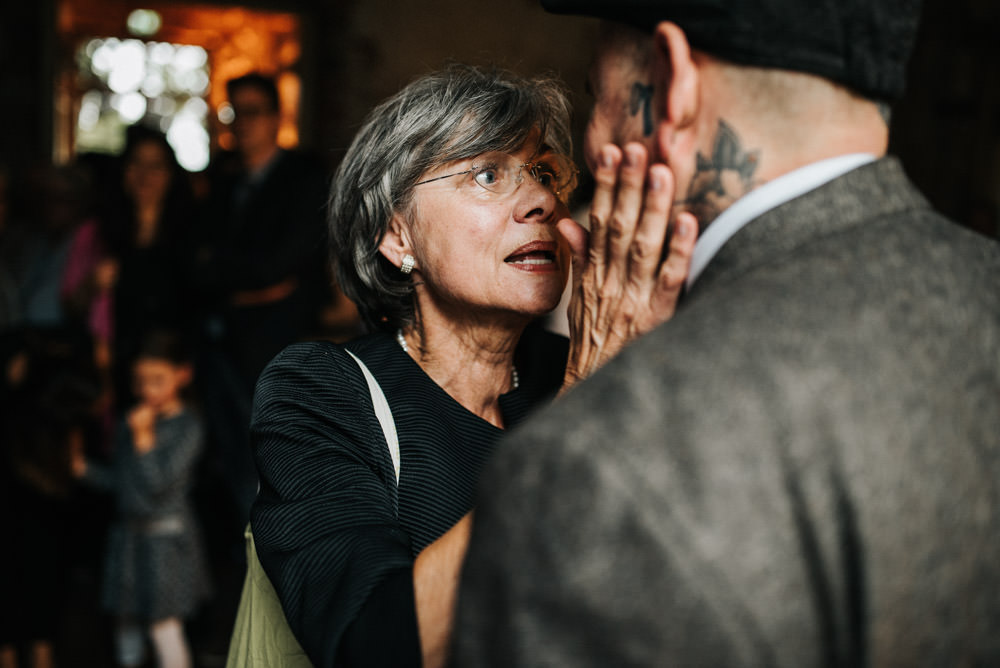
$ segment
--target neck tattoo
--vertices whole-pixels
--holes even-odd
[[[395,334],[396,340],[404,352],[408,353],[408,345],[404,337],[401,329],[397,329],[396,336]],[[517,390],[519,387],[519,376],[516,367],[512,366],[511,379],[512,390]]]

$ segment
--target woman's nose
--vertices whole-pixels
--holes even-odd
[[[554,213],[558,203],[558,199],[549,187],[544,186],[531,175],[525,171],[524,177],[518,188],[516,195],[517,199],[514,212],[515,220],[522,223],[555,223]]]

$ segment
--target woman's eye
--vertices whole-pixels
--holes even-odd
[[[499,170],[495,167],[490,166],[481,168],[474,173],[474,178],[479,185],[488,188],[494,187],[500,182],[501,178]]]
[[[545,164],[539,164],[534,166],[532,172],[533,176],[538,183],[545,187],[554,187],[558,181],[557,172],[552,166]]]

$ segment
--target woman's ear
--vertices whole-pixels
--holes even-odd
[[[412,256],[412,247],[409,241],[409,228],[401,214],[395,212],[390,221],[387,232],[379,246],[380,253],[396,267],[402,267],[404,260],[404,256],[408,255]]]
[[[677,133],[693,124],[699,110],[699,94],[700,74],[698,66],[692,57],[690,46],[685,34],[681,28],[672,22],[660,22],[655,29],[652,70],[656,91],[655,102],[658,106],[659,123],[656,132],[656,140],[662,156],[668,156]]]

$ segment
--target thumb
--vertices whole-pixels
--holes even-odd
[[[570,217],[566,217],[558,221],[556,226],[559,233],[566,240],[570,247],[573,274],[572,279],[575,286],[581,278],[586,262],[586,256],[589,240],[589,233],[585,228]]]

